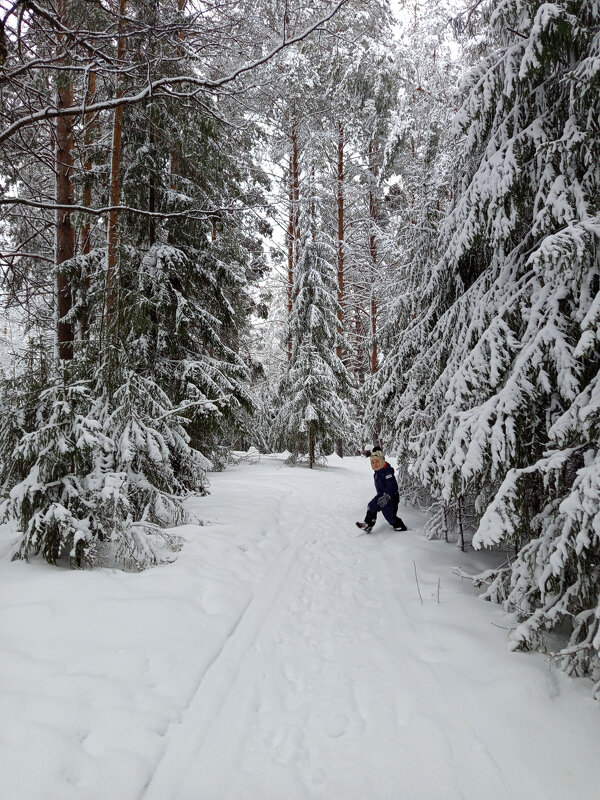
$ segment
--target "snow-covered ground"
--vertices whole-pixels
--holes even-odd
[[[600,779],[598,752],[600,709],[590,698],[590,683],[559,674],[541,654],[510,654],[506,645],[510,616],[479,599],[468,581],[461,580],[452,568],[474,571],[484,566],[480,554],[463,554],[447,544],[427,542],[421,535],[422,515],[400,510],[411,531],[396,534],[381,520],[370,537],[353,527],[373,491],[368,460],[331,458],[328,470],[289,469],[277,457],[263,457],[259,464],[242,464],[212,477],[212,496],[192,502],[193,510],[209,524],[182,527],[186,543],[176,562],[141,574],[66,571],[38,563],[9,562],[10,532],[2,533],[0,569],[0,800],[399,800],[550,800],[597,796]]]

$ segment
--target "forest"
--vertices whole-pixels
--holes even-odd
[[[234,451],[288,452],[290,466],[320,468],[325,454],[356,455],[376,441],[395,459],[402,501],[430,513],[425,535],[467,547],[501,549],[507,561],[475,578],[487,597],[517,615],[512,648],[546,650],[549,635],[559,641],[558,661],[567,674],[591,676],[600,692],[600,0],[397,0],[3,0],[0,4],[0,263],[2,294],[0,417],[0,514],[20,532],[14,557],[80,568],[104,566],[137,571],[162,562],[180,544],[168,529],[187,521],[186,498],[208,492],[210,471],[226,469]]]

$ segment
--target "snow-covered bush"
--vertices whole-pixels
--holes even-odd
[[[4,496],[1,511],[4,518],[14,518],[22,535],[15,557],[26,558],[31,554],[40,554],[52,564],[66,558],[76,567],[107,563],[135,570],[163,560],[179,545],[179,538],[160,530],[187,520],[181,500],[191,492],[204,490],[209,462],[189,447],[189,437],[182,426],[184,420],[155,383],[128,371],[114,392],[107,392],[100,375],[92,386],[90,382],[56,383],[42,391],[37,399],[5,386],[4,403],[14,411],[3,420],[0,474]]]

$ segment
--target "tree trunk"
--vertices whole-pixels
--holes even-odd
[[[157,197],[156,184],[156,175],[153,170],[149,178],[148,209],[152,214],[156,212],[156,201]],[[154,153],[155,137],[154,126],[155,124],[154,103],[151,101],[148,111],[148,122],[149,126],[148,143],[150,153]],[[151,248],[155,244],[157,237],[157,229],[155,217],[149,217],[148,234],[148,243]]]
[[[175,191],[179,188],[177,178],[180,174],[181,169],[180,156],[179,152],[174,148],[171,153],[171,165],[170,169],[171,177],[171,189]],[[183,30],[180,30],[178,34],[180,41],[177,48],[177,54],[179,59],[182,59],[184,54],[183,44],[182,44],[185,39],[185,34]],[[182,15],[186,6],[187,0],[177,0],[177,11]]]
[[[293,186],[294,226],[294,271],[295,271],[299,260],[300,252],[300,185],[299,162],[298,135],[296,122],[294,122],[292,137],[293,147]]]
[[[339,307],[337,312],[338,322],[338,333],[341,335],[343,331],[344,317],[344,311],[343,311],[345,296],[344,255],[344,126],[340,121],[339,125],[337,177],[337,209],[338,231],[338,301]],[[341,343],[337,346],[337,355],[341,358],[342,354]]]
[[[345,286],[344,263],[344,138],[344,124],[340,122],[338,126],[338,151],[337,174],[337,204],[338,238],[338,308],[337,312],[338,322],[338,335],[340,339],[337,344],[336,351],[338,358],[342,359],[342,351],[341,338],[343,333],[344,319]],[[336,454],[343,459],[343,441],[339,438],[336,442]]]
[[[313,429],[311,424],[309,431],[309,467],[312,469],[315,463],[315,454],[316,446],[315,437]]]
[[[63,208],[57,211],[56,227],[57,303],[57,331],[58,357],[62,360],[69,360],[73,358],[73,345],[74,333],[72,323],[65,319],[72,308],[72,288],[69,280],[59,267],[74,256],[75,248],[75,234],[71,219],[71,212]],[[74,205],[74,190],[72,182],[74,160],[73,155],[73,126],[71,117],[59,116],[57,120],[56,133],[56,205],[69,206]],[[69,72],[58,73],[58,109],[67,108],[73,105],[73,86]],[[58,0],[57,11],[62,23],[68,25],[66,6],[66,0]]]
[[[106,323],[107,335],[110,336],[115,325],[117,308],[117,278],[119,235],[118,207],[120,203],[122,149],[124,106],[120,105],[115,108],[114,115],[111,160],[110,201],[111,210],[109,214],[107,241],[106,311]],[[117,56],[120,64],[124,59],[126,48],[124,22],[127,0],[119,0],[119,22]],[[124,80],[120,75],[118,81],[117,98],[122,97],[124,93]]]
[[[460,548],[462,552],[465,552],[464,526],[463,521],[463,496],[461,493],[458,497],[458,516],[459,536]]]
[[[292,125],[291,142],[290,165],[290,191],[288,237],[288,313],[291,314],[293,306],[293,286],[295,273],[299,257],[300,243],[300,232],[299,225],[300,219],[299,196],[299,161],[297,128],[295,118]],[[288,345],[288,360],[291,359],[293,343],[290,338]]]
[[[87,207],[91,207],[92,203],[92,184],[91,173],[93,166],[90,150],[95,138],[95,132],[97,128],[97,114],[91,113],[85,114],[85,126],[84,143],[86,155],[84,165],[84,183],[82,204]],[[90,217],[87,216],[81,230],[81,252],[84,254],[89,254],[91,247],[91,230]],[[94,103],[96,97],[97,77],[95,70],[89,73],[89,83],[86,95],[86,106]]]
[[[364,351],[364,343],[367,337],[366,325],[362,308],[355,304],[354,309],[354,327],[356,344],[354,348],[355,353],[353,370],[358,384],[360,386],[364,385],[367,369]]]
[[[95,138],[95,134],[98,127],[98,114],[90,113],[85,115],[84,123],[85,127],[84,140],[85,153],[84,170],[84,182],[82,204],[89,208],[92,204],[92,172],[93,164],[90,151]],[[81,251],[83,255],[89,254],[91,247],[91,226],[90,217],[87,215],[81,230]],[[92,70],[89,74],[89,83],[86,95],[86,104],[90,105],[95,101],[97,82],[96,72]],[[83,339],[87,338],[89,326],[89,321],[86,304],[84,303],[85,310],[81,322],[81,334]],[[90,287],[89,275],[85,281],[85,291],[88,292]]]
[[[293,152],[290,152],[289,177],[289,214],[287,238],[288,240],[288,317],[292,315],[293,304],[294,259],[294,203],[293,180]],[[292,352],[292,342],[291,337],[288,343],[288,360],[291,360]]]
[[[444,500],[442,504],[443,512],[444,536],[444,540],[447,544],[449,541],[449,537],[448,514],[448,505]]]
[[[376,184],[378,173],[378,167],[375,161],[375,148],[371,142],[369,148],[369,168],[370,172],[369,205],[370,228],[369,245],[371,264],[371,335],[372,341],[371,364],[371,374],[375,374],[378,369],[378,350],[376,337],[378,329],[378,308],[375,290],[376,285],[378,262],[377,242],[376,233],[379,219],[376,192]]]

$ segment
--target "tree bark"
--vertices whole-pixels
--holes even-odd
[[[173,191],[175,191],[179,188],[177,178],[180,174],[181,170],[181,165],[180,154],[175,147],[171,153],[171,164],[170,168],[171,180],[170,184]],[[178,35],[180,42],[177,47],[177,54],[179,59],[182,59],[184,54],[183,43],[185,40],[185,34],[183,30],[179,30]],[[177,0],[177,10],[181,15],[184,11],[188,0]]]
[[[459,530],[459,536],[460,548],[462,552],[465,552],[465,539],[464,535],[463,514],[463,497],[462,492],[458,497],[457,509]]]
[[[92,207],[92,172],[93,164],[90,151],[95,138],[95,134],[98,126],[98,118],[95,113],[85,115],[84,123],[85,127],[84,142],[85,151],[84,172],[84,183],[82,205],[88,207]],[[91,247],[91,221],[87,216],[81,230],[81,251],[83,255],[89,254]],[[89,74],[89,83],[86,95],[86,104],[91,104],[95,101],[97,82],[96,72],[92,70]],[[81,319],[81,332],[83,340],[87,337],[90,322],[86,310]],[[87,276],[85,283],[85,292],[89,291],[90,285],[90,280]]]
[[[293,149],[293,186],[294,226],[294,271],[295,271],[299,260],[300,252],[300,179],[298,137],[297,126],[295,121],[292,135]]]
[[[369,168],[370,172],[369,205],[370,228],[369,245],[371,264],[371,333],[372,341],[371,364],[371,374],[375,374],[378,369],[378,350],[376,337],[378,329],[378,305],[375,290],[377,275],[378,261],[377,242],[376,233],[379,219],[376,192],[375,192],[378,173],[378,167],[375,161],[375,148],[371,142],[369,148]]]
[[[293,305],[294,258],[294,204],[293,181],[293,151],[290,152],[289,175],[289,213],[287,239],[288,239],[288,316],[291,316]],[[291,338],[288,344],[288,360],[291,360],[292,350],[292,343]]]
[[[72,308],[72,289],[69,279],[60,269],[61,265],[73,257],[75,250],[75,232],[71,220],[71,212],[61,208],[57,213],[56,227],[57,305],[57,331],[58,357],[62,360],[69,360],[73,358],[73,346],[74,332],[72,323],[65,320]],[[56,197],[57,205],[69,206],[74,204],[74,190],[72,179],[74,162],[73,155],[73,125],[72,118],[58,115],[56,129]],[[58,109],[70,108],[73,103],[73,86],[69,72],[65,71],[58,74]],[[58,0],[57,11],[62,23],[68,25],[66,0]],[[67,63],[68,57],[62,62]]]
[[[448,514],[448,505],[446,501],[443,501],[442,508],[443,506],[444,534],[444,540],[447,544],[449,541],[449,537]]]
[[[345,223],[344,214],[344,129],[343,122],[338,123],[338,150],[337,173],[337,210],[338,232],[338,308],[337,312],[338,324],[338,335],[339,339],[336,349],[338,358],[342,358],[342,349],[341,338],[343,333],[344,319],[345,286],[344,263],[344,227]],[[339,438],[336,442],[336,454],[343,459],[343,440]]]
[[[150,153],[154,154],[155,138],[155,106],[151,99],[147,110],[148,126],[148,145]],[[153,215],[156,211],[157,201],[156,173],[153,169],[149,176],[148,199],[148,209]],[[148,226],[148,243],[151,248],[155,244],[157,237],[157,225],[155,217],[150,216]]]
[[[121,103],[114,111],[111,163],[110,196],[110,205],[113,209],[109,213],[107,240],[106,310],[106,323],[107,335],[111,335],[115,324],[117,308],[117,274],[118,264],[119,228],[118,213],[116,209],[120,203],[122,147],[124,107]],[[119,0],[119,22],[117,54],[119,64],[124,60],[126,49],[124,22],[127,0]],[[124,80],[120,75],[118,81],[117,98],[124,96]]]
[[[299,257],[300,245],[300,194],[299,161],[297,126],[294,118],[291,135],[290,172],[290,191],[288,237],[288,313],[291,314],[293,306],[293,288],[294,278]],[[291,338],[288,344],[288,361],[292,357],[292,343]]]
[[[338,320],[338,333],[341,335],[343,331],[344,317],[344,313],[343,309],[345,297],[344,252],[344,126],[340,121],[338,129],[338,152],[337,175],[337,210],[338,232],[338,301],[339,307],[337,312]],[[341,342],[337,347],[337,354],[341,359],[342,353]]]
[[[366,362],[364,355],[363,343],[367,337],[366,325],[364,321],[363,310],[355,303],[354,310],[354,328],[356,340],[356,345],[354,349],[356,354],[353,361],[353,366],[354,372],[357,378],[357,382],[360,387],[365,383],[365,375],[367,371]]]
[[[91,173],[93,166],[90,149],[95,137],[95,131],[97,127],[97,115],[93,113],[85,115],[85,129],[84,142],[86,155],[84,165],[84,184],[82,204],[87,207],[91,207],[92,203],[92,186]],[[90,239],[91,229],[91,225],[88,216],[82,227],[81,240],[81,250],[83,254],[88,254],[91,249],[91,243]],[[96,95],[97,77],[95,70],[89,73],[89,82],[86,99],[86,104],[93,104]]]

